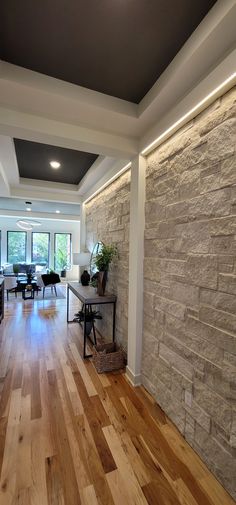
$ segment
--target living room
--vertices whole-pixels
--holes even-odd
[[[99,505],[142,504],[183,505],[234,505],[236,497],[236,395],[236,276],[235,272],[236,144],[236,42],[235,38],[236,8],[235,0],[127,2],[81,2],[22,5],[12,0],[12,10],[5,0],[0,8],[1,29],[0,76],[0,197],[1,262],[5,277],[18,276],[16,263],[30,270],[34,278],[20,279],[26,286],[25,293],[5,292],[5,313],[0,326],[0,502],[45,505]],[[63,297],[49,289],[31,294],[36,275],[50,275],[50,270],[59,276]],[[122,354],[126,365],[118,370],[104,372],[105,364],[116,352]],[[90,285],[82,287],[81,274],[86,269],[91,274]],[[99,346],[115,344],[112,352],[104,352]],[[103,251],[112,253],[112,261],[105,263]],[[98,292],[103,278],[107,283],[103,294]],[[91,334],[86,335],[86,323],[91,322]],[[97,354],[104,368],[96,369]],[[94,275],[91,267],[94,261],[98,269]]]
[[[32,274],[35,281],[37,276],[38,281],[35,287],[42,287],[39,277],[53,271],[59,275],[58,282],[64,282],[78,279],[78,266],[73,265],[73,254],[79,250],[80,234],[79,209],[79,204],[77,207],[64,204],[58,204],[42,202],[40,207],[39,202],[28,202],[27,204],[22,200],[15,200],[13,205],[9,199],[0,198],[0,216],[1,252],[0,256],[1,272],[4,276],[5,280],[5,291],[7,291],[9,286],[9,293],[15,293],[15,286],[17,292],[21,290],[17,280],[25,280],[26,274]],[[30,213],[31,218],[27,220],[24,215]],[[31,222],[34,226],[31,228]],[[56,217],[52,214],[56,213]]]

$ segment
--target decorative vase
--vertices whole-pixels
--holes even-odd
[[[81,276],[81,283],[83,286],[87,286],[89,285],[90,277],[90,276],[87,270],[84,270],[84,271]]]
[[[27,276],[27,281],[28,285],[30,285],[33,277],[32,274],[33,273],[28,273]]]
[[[107,271],[100,271],[98,272],[97,285],[97,292],[99,296],[104,296],[105,292],[106,285],[107,279]]]

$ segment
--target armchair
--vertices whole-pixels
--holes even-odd
[[[43,289],[43,297],[44,299],[45,291],[46,287],[51,287],[52,292],[54,290],[56,297],[57,295],[56,284],[61,282],[59,275],[55,273],[50,273],[48,274],[43,274],[37,277],[37,285]]]

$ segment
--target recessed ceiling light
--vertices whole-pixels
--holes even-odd
[[[50,165],[53,169],[57,169],[60,168],[61,164],[57,161],[52,161],[51,160]]]
[[[26,211],[31,211],[31,208],[30,207],[26,207]]]
[[[60,210],[56,210],[56,213],[59,214],[60,212]]]

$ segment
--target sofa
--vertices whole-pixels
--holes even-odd
[[[15,274],[15,275],[23,273],[26,274],[32,272],[30,273],[34,273],[35,271],[35,264],[31,263],[32,264],[22,263],[16,263],[14,264],[7,264],[3,265],[3,275],[11,275]]]

